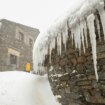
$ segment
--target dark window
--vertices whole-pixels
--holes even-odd
[[[31,39],[29,39],[29,45],[32,46],[33,44],[33,40]]]
[[[10,64],[17,64],[17,56],[10,54]]]
[[[19,39],[22,41],[24,41],[24,34],[21,32],[19,32]]]

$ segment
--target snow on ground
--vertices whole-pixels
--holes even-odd
[[[48,81],[47,75],[41,76],[36,75],[27,73],[25,72],[11,71],[7,71],[9,72],[0,72],[0,105],[60,105],[56,100],[52,93],[50,85]]]

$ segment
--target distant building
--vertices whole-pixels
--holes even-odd
[[[13,70],[26,70],[26,67],[27,63],[30,64],[31,68],[29,69],[33,69],[32,66],[33,66],[32,63],[32,53],[33,45],[39,33],[39,30],[38,29],[27,26],[17,23],[4,19],[0,20],[0,71]]]

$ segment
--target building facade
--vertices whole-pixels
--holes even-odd
[[[33,45],[39,33],[39,30],[31,27],[26,26],[21,24],[6,20],[7,19],[2,19],[0,22],[0,71],[13,70],[26,70],[26,65],[29,64],[31,68],[30,67],[31,71],[33,69],[32,66],[33,66],[32,61],[32,53]]]

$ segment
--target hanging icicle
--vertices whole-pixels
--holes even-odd
[[[100,29],[100,26],[98,18],[96,16],[96,21],[98,33],[99,41],[101,41]]]
[[[83,50],[85,54],[85,43],[84,45],[85,36],[83,30],[84,32],[84,22],[83,19],[80,23],[80,28],[81,34],[80,32],[81,36],[81,39],[83,47]]]
[[[55,46],[55,38],[51,41],[50,45],[50,49],[49,54],[50,58],[49,56],[50,60],[50,65],[51,63],[51,53],[53,48],[54,50]]]
[[[66,48],[66,42],[68,38],[68,27],[67,23],[64,27],[63,31],[62,29],[63,39],[63,43],[65,46],[65,50]]]
[[[57,51],[60,56],[61,54],[61,46],[62,48],[61,43],[61,35],[60,33],[57,37]]]
[[[86,48],[88,48],[88,44],[87,31],[86,20],[83,20],[82,22],[84,29],[83,27],[84,30],[83,31],[85,40],[86,46]]]
[[[69,14],[60,19],[60,21],[56,21],[56,23],[49,28],[46,33],[39,35],[35,43],[33,52],[34,70],[34,71],[38,72],[38,70],[43,70],[47,69],[43,67],[43,63],[45,59],[45,55],[47,55],[48,51],[48,44],[50,44],[50,52],[49,50],[50,56],[50,64],[51,62],[51,52],[54,47],[55,49],[55,38],[57,38],[57,48],[58,54],[61,54],[61,37],[60,33],[62,33],[63,41],[64,46],[65,44],[65,50],[66,48],[66,42],[68,38],[68,31],[70,28],[71,32],[72,44],[74,44],[76,49],[78,49],[80,54],[81,54],[81,50],[83,45],[83,50],[85,54],[85,48],[88,48],[87,26],[88,24],[90,38],[91,42],[93,58],[95,73],[97,81],[98,81],[97,64],[96,47],[96,39],[94,23],[95,18],[94,14],[89,15],[95,8],[96,7],[98,9],[101,20],[104,33],[104,39],[105,37],[105,15],[104,4],[103,0],[84,0],[83,5],[80,5],[82,6],[77,8],[81,8],[78,10],[76,7],[76,10],[72,12],[68,13]],[[100,34],[100,30],[99,21],[100,20],[96,19],[97,29],[98,27],[99,39],[101,40]],[[87,25],[86,23],[85,18],[87,19]],[[80,24],[78,21],[81,20],[80,22]],[[82,20],[80,19],[84,19],[85,20]],[[63,19],[65,20],[62,20]]]
[[[72,32],[74,32],[72,27],[71,29],[71,33],[72,45],[73,47],[74,41],[74,33]]]
[[[91,43],[92,49],[93,59],[95,72],[96,78],[98,82],[98,78],[97,67],[97,61],[96,48],[96,38],[95,31],[94,22],[95,18],[94,14],[91,14],[91,15],[87,17],[87,22],[89,30],[89,32]]]
[[[100,2],[100,5],[98,9],[101,19],[103,29],[104,35],[104,41],[105,39],[105,13],[104,6],[104,2]]]
[[[80,51],[79,52],[81,56],[81,34],[80,25],[78,23],[72,28],[75,28],[71,31],[74,31],[71,33],[75,33],[73,35],[74,40],[73,38],[74,41],[75,47],[76,48]]]

